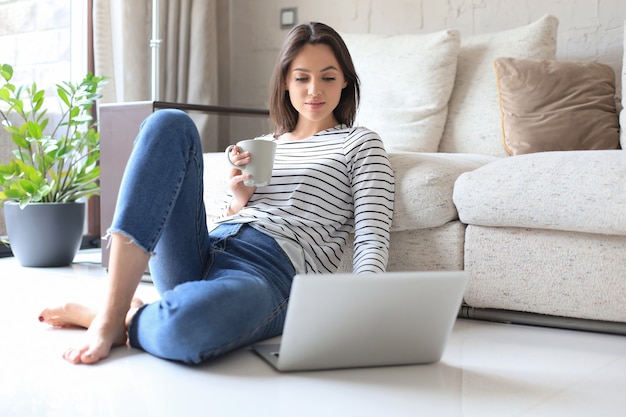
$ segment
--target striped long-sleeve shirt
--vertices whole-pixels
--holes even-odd
[[[221,218],[218,222],[250,222],[253,227],[289,242],[296,242],[304,251],[305,273],[335,272],[345,251],[349,233],[354,232],[353,272],[380,272],[385,270],[388,259],[389,237],[392,218],[394,197],[394,176],[380,137],[374,132],[363,127],[350,128],[344,125],[339,125],[304,140],[278,143],[271,182],[268,186],[258,187],[246,206],[234,216]],[[258,139],[273,139],[269,136]]]

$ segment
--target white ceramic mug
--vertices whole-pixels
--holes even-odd
[[[225,151],[227,159],[231,165],[240,170],[245,174],[251,175],[251,177],[243,182],[247,187],[258,186],[264,186],[270,183],[276,147],[276,143],[272,141],[260,139],[250,139],[238,142],[236,145],[242,153],[246,151],[250,153],[251,159],[248,164],[239,166],[232,163],[229,155],[235,145],[228,146]]]

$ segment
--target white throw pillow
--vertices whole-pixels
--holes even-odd
[[[342,36],[348,47],[361,81],[361,101],[355,124],[368,127],[380,135],[388,152],[437,152],[447,114],[447,106],[454,83],[460,40],[459,31],[447,30],[429,34],[388,36],[369,34],[343,34]]]
[[[459,54],[457,72],[454,89],[450,98],[448,115],[439,149],[440,152],[477,153],[502,157],[508,156],[501,139],[501,116],[498,102],[497,85],[494,72],[493,62],[498,57],[507,57],[524,59],[555,60],[558,19],[550,14],[533,23],[516,29],[464,38]]]

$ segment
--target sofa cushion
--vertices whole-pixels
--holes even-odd
[[[619,124],[615,102],[615,72],[609,65],[593,62],[568,62],[548,60],[541,61],[510,58],[497,58],[494,63],[502,121],[502,137],[506,151],[513,155],[544,151],[569,150],[613,149],[619,148]]]
[[[459,31],[447,30],[430,34],[386,36],[369,34],[343,34],[361,81],[361,100],[356,122],[377,132],[381,137],[388,152],[410,151],[417,152],[437,152],[447,114],[447,106],[454,83],[460,39]]]
[[[558,22],[555,16],[547,15],[537,21],[529,25],[501,32],[463,37],[462,46],[459,53],[456,80],[449,104],[448,116],[439,149],[440,152],[478,153],[503,157],[508,155],[502,144],[500,130],[501,125],[496,83],[493,76],[493,60],[503,56],[527,59],[555,59]]]
[[[501,159],[471,172],[460,175],[455,184],[453,198],[462,223],[483,226],[545,229],[614,235],[626,235],[626,151],[618,150],[598,151],[568,151],[535,153]]]
[[[423,153],[390,153],[389,158],[395,177],[395,195],[392,231],[406,231],[437,227],[459,218],[452,200],[452,192],[455,180],[461,173],[472,170],[497,159],[493,157],[482,155]],[[227,160],[221,152],[204,153],[204,199],[208,222],[222,215],[227,201],[226,193],[228,168]]]
[[[452,200],[452,192],[456,179],[461,173],[473,170],[498,158],[476,154],[415,153],[390,153],[389,158],[395,177],[395,198],[392,231],[412,230],[438,227],[450,221],[458,219],[457,211]]]

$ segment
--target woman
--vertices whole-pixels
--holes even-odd
[[[94,363],[108,356],[112,347],[127,343],[162,358],[196,364],[235,349],[281,333],[292,279],[296,273],[336,272],[350,232],[354,231],[354,272],[384,272],[387,262],[393,203],[394,176],[379,136],[366,128],[352,128],[359,99],[359,81],[344,42],[334,30],[320,22],[296,26],[287,37],[274,70],[271,87],[270,110],[276,131],[266,139],[276,140],[277,148],[271,183],[263,187],[246,187],[243,182],[247,178],[238,168],[231,169],[228,186],[231,198],[224,215],[207,231],[203,198],[201,145],[195,126],[184,113],[172,110],[155,111],[142,125],[125,173],[110,234],[109,279],[103,305],[96,311],[75,303],[43,311],[39,319],[55,326],[79,325],[88,328],[85,344],[65,351],[64,358],[73,363]],[[162,300],[144,305],[132,297],[148,264]],[[235,148],[229,156],[238,167],[249,162],[252,156]]]

